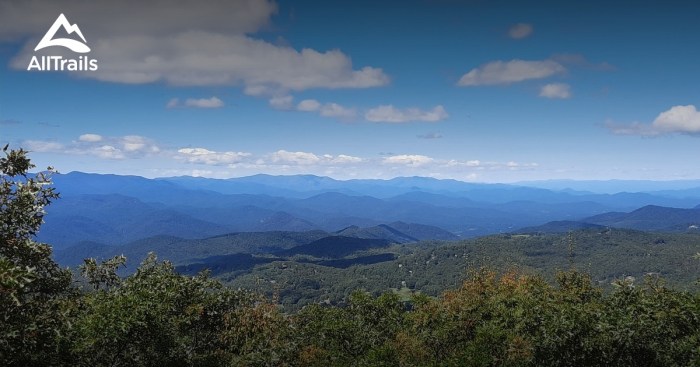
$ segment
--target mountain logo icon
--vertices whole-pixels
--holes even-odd
[[[35,48],[34,52],[44,48],[54,46],[63,46],[77,53],[85,53],[90,52],[91,48],[87,46],[85,38],[76,23],[71,25],[63,13],[61,13]],[[67,38],[53,38],[61,26],[69,34],[76,33],[83,41],[82,43],[79,40]]]

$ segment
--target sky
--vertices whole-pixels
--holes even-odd
[[[38,167],[54,166],[60,172],[76,171],[162,177],[185,175],[224,178],[259,174],[314,174],[342,179],[423,176],[481,182],[511,182],[554,179],[598,180],[619,179],[667,180],[700,179],[700,4],[687,1],[488,1],[484,0],[330,1],[209,0],[201,1],[0,0],[0,144],[27,149]],[[97,70],[69,71],[27,70],[34,55],[96,60]],[[82,54],[60,45],[34,50],[61,13],[67,18],[68,29],[59,28],[53,39],[68,38],[84,43],[91,51]]]

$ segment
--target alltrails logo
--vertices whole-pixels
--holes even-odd
[[[60,14],[56,20],[35,48],[34,52],[47,47],[60,46],[67,48],[76,53],[88,53],[91,49],[87,46],[85,38],[77,24],[70,24],[64,14]],[[41,71],[94,71],[98,69],[97,59],[91,59],[86,55],[73,59],[65,58],[62,56],[33,56],[27,68],[28,71],[34,70]],[[67,38],[54,38],[57,31],[62,27],[67,34],[77,34],[83,42],[75,39]]]

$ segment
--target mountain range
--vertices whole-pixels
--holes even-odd
[[[344,236],[405,242],[409,240],[470,238],[489,234],[513,232],[525,227],[533,228],[554,221],[579,222],[597,225],[641,229],[670,230],[679,231],[694,224],[693,210],[700,202],[700,189],[681,185],[678,190],[666,190],[671,184],[659,182],[658,191],[598,193],[577,185],[559,190],[519,185],[471,183],[422,177],[401,177],[389,180],[360,179],[343,181],[310,175],[280,176],[259,175],[225,180],[189,177],[151,179],[135,176],[104,175],[73,172],[53,176],[54,184],[63,197],[47,208],[44,225],[37,238],[60,249],[90,242],[102,245],[117,246],[156,236],[170,236],[185,239],[198,239],[238,232],[259,232],[276,231],[301,232],[317,230]],[[382,225],[397,230],[408,237],[398,237]],[[635,213],[639,218],[623,218],[621,213]]]

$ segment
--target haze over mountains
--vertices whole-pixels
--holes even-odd
[[[124,245],[156,236],[169,236],[181,239],[198,239],[239,232],[298,232],[321,231],[329,235],[403,243],[429,239],[450,240],[517,231],[521,229],[544,230],[541,226],[551,222],[549,229],[565,230],[601,226],[628,228],[641,230],[686,231],[700,224],[700,187],[688,187],[695,182],[626,182],[632,186],[641,186],[650,189],[646,192],[599,193],[620,184],[615,182],[570,183],[576,190],[566,188],[558,190],[515,185],[470,183],[421,177],[401,177],[389,180],[364,179],[343,181],[310,175],[282,176],[259,175],[225,180],[189,177],[150,179],[134,176],[101,175],[73,172],[54,176],[55,186],[63,197],[49,207],[38,239],[51,244],[57,249],[90,243],[95,247]]]

